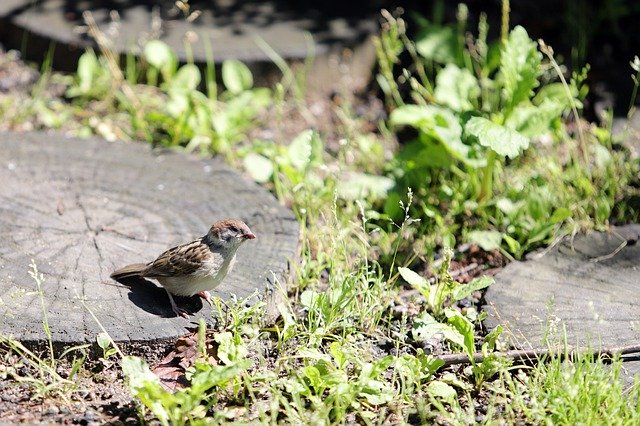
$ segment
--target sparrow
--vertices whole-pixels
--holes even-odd
[[[214,223],[206,235],[194,241],[171,248],[158,256],[154,261],[147,263],[138,263],[125,266],[113,272],[110,277],[117,281],[128,278],[137,277],[156,279],[167,292],[173,311],[178,315],[188,319],[188,313],[176,305],[173,296],[189,296],[198,295],[213,305],[209,291],[217,287],[232,269],[236,259],[236,252],[240,245],[247,240],[256,238],[247,225],[239,219],[224,219]]]

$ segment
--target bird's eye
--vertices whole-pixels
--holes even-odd
[[[237,227],[235,226],[231,226],[230,229],[233,233],[238,233],[239,231]]]

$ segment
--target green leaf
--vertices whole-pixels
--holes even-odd
[[[96,337],[96,339],[98,346],[104,350],[108,349],[111,345],[111,339],[110,339],[108,334],[103,332],[100,332]]]
[[[420,128],[423,122],[427,122],[432,121],[432,113],[430,109],[424,106],[409,104],[403,105],[393,110],[389,117],[389,123],[393,126],[399,126],[408,125],[416,128]]]
[[[449,341],[461,347],[464,347],[464,336],[454,328],[448,324],[441,323],[435,320],[431,315],[425,312],[414,319],[414,321],[411,332],[412,334],[412,338],[417,341],[427,341],[437,335],[441,335]]]
[[[491,351],[495,350],[496,344],[499,337],[502,333],[503,329],[502,325],[498,325],[498,326],[488,333],[484,338],[483,351]]]
[[[427,387],[427,393],[432,396],[439,398],[447,402],[451,402],[455,401],[457,397],[457,393],[455,389],[450,385],[438,380],[432,380]]]
[[[415,163],[427,165],[444,163],[444,159],[439,157],[441,153],[438,146],[433,147],[434,142],[441,144],[450,156],[472,167],[482,167],[486,161],[472,158],[470,147],[461,141],[462,129],[458,118],[447,108],[432,106],[404,105],[393,111],[390,116],[390,124],[394,126],[408,125],[421,130],[420,140],[427,149],[424,153],[427,158],[416,158]],[[432,162],[430,157],[434,157]]]
[[[467,284],[463,284],[458,286],[452,291],[451,296],[454,301],[462,300],[470,295],[474,292],[485,288],[489,286],[494,283],[494,279],[491,277],[484,276],[482,277],[476,278]]]
[[[408,268],[404,267],[398,267],[398,271],[404,280],[411,285],[416,288],[423,287],[429,283],[421,276]]]
[[[469,233],[468,238],[469,241],[476,244],[486,251],[491,251],[500,248],[502,239],[502,234],[498,231],[481,231],[477,230]]]
[[[93,50],[87,50],[80,58],[78,62],[77,73],[79,81],[79,89],[82,94],[89,92],[91,90],[96,73],[101,69],[97,58]]]
[[[249,89],[253,86],[253,80],[252,73],[246,65],[237,60],[225,60],[222,65],[222,79],[225,86],[230,92],[236,94]]]
[[[486,118],[478,117],[474,117],[469,120],[465,126],[465,132],[477,138],[480,144],[490,148],[500,155],[514,158],[518,156],[522,150],[528,148],[529,144],[529,139],[516,131],[492,122]]]
[[[271,179],[274,170],[272,161],[265,157],[259,154],[251,152],[243,159],[244,168],[256,182],[263,183],[267,182]]]
[[[541,55],[537,49],[537,43],[530,39],[525,29],[520,26],[516,26],[511,32],[507,42],[501,52],[500,70],[504,81],[503,93],[505,101],[511,109],[521,102],[530,99],[533,89],[539,85],[537,78],[541,71]]]
[[[175,53],[173,51],[167,44],[159,40],[151,40],[144,46],[144,56],[147,62],[158,69],[165,69],[173,65],[176,61]]]
[[[171,396],[162,386],[157,376],[151,372],[146,362],[141,358],[130,356],[125,356],[122,360],[122,369],[124,374],[127,378],[128,386],[132,394],[142,402],[146,407],[150,409],[153,413],[163,425],[168,425],[171,416],[169,411],[165,406],[170,406],[173,401]]]
[[[246,359],[247,352],[247,348],[240,335],[228,331],[215,334],[214,339],[218,344],[217,357],[227,365],[231,365],[240,360]]]
[[[441,27],[436,25],[431,25],[427,24],[423,30],[416,37],[415,47],[417,52],[422,56],[427,59],[435,61],[439,63],[456,63],[456,58],[455,50],[456,42],[455,35],[452,27],[448,26]]]
[[[183,92],[190,92],[195,90],[200,83],[201,79],[200,71],[196,65],[192,64],[186,64],[179,68],[169,84],[170,86],[170,90],[177,90]]]
[[[470,110],[474,108],[472,101],[477,99],[481,92],[477,79],[466,69],[462,69],[450,63],[438,73],[436,78],[435,99],[440,104],[445,105],[456,111],[461,112]]]
[[[524,136],[531,138],[538,137],[551,131],[553,122],[561,117],[567,106],[557,101],[549,99],[545,99],[540,105],[524,104],[516,107],[505,122],[505,126],[514,129]]]
[[[560,223],[571,217],[572,217],[573,213],[571,209],[564,207],[560,207],[555,210],[552,215],[550,219],[550,222],[555,223]]]
[[[473,355],[475,351],[474,334],[474,327],[472,323],[458,311],[452,309],[448,309],[444,312],[447,315],[449,324],[453,325],[459,334],[463,336],[463,344],[461,345],[465,350],[470,359],[473,359]]]
[[[503,239],[507,244],[510,253],[515,254],[520,254],[521,246],[521,244],[515,239],[509,235],[504,234],[506,235],[503,235]]]
[[[312,130],[305,130],[296,136],[290,144],[287,149],[288,156],[291,164],[299,171],[305,170],[311,162],[314,151],[313,147],[314,143],[313,139],[318,137],[316,133]]]

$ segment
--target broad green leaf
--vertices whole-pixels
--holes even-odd
[[[297,170],[301,171],[307,168],[307,167],[314,159],[314,155],[317,154],[317,145],[321,145],[318,134],[312,130],[305,130],[296,136],[288,146],[287,151],[290,162]]]
[[[262,155],[251,152],[243,160],[244,168],[256,182],[265,183],[271,179],[274,170],[272,161]]]
[[[393,188],[396,182],[392,179],[384,176],[379,176],[356,172],[351,172],[341,176],[341,178],[337,183],[336,192],[342,199],[351,200],[356,200],[370,197],[376,200],[385,198],[389,190]]]
[[[432,380],[427,386],[427,393],[431,396],[436,397],[448,402],[452,402],[456,400],[457,394],[456,390],[450,385],[438,380]]]
[[[502,239],[502,234],[498,231],[481,231],[477,230],[469,233],[468,238],[469,241],[476,244],[486,251],[491,251],[500,248],[501,243]]]
[[[448,319],[449,324],[453,325],[459,334],[463,336],[463,345],[461,345],[466,351],[470,358],[472,358],[475,351],[474,334],[474,327],[472,323],[458,311],[451,309],[446,309],[445,313]]]
[[[403,105],[393,110],[390,115],[389,122],[392,126],[399,126],[408,125],[416,128],[420,128],[423,122],[433,121],[431,120],[433,115],[430,109],[425,106],[406,104],[408,105]]]
[[[102,332],[97,335],[96,339],[98,346],[104,350],[105,349],[109,348],[111,345],[111,339],[110,339],[108,334],[103,332]]]
[[[437,102],[459,112],[467,111],[473,109],[474,105],[471,101],[477,99],[481,92],[477,79],[466,69],[462,69],[453,64],[449,64],[439,72],[436,78],[436,85],[434,95]]]
[[[174,402],[170,395],[161,385],[158,377],[151,372],[147,364],[143,359],[132,356],[125,356],[122,360],[122,369],[124,374],[127,378],[129,388],[132,394],[142,402],[146,407],[150,409],[153,413],[163,425],[168,425],[171,414],[166,406],[170,407]]]
[[[452,27],[448,26],[442,27],[435,25],[431,25],[427,24],[424,29],[416,37],[415,47],[417,52],[426,59],[441,63],[456,63],[456,58],[455,48],[456,44],[455,34]]]
[[[530,39],[525,29],[520,26],[516,26],[511,32],[507,42],[501,52],[500,69],[504,82],[504,87],[503,92],[505,102],[512,108],[521,102],[530,98],[533,90],[539,84],[537,78],[541,71],[541,55],[537,49],[537,43]]]
[[[391,192],[385,201],[384,206],[384,213],[392,219],[400,219],[404,212],[400,204],[402,198],[399,194],[395,192]]]
[[[572,217],[573,214],[571,209],[564,207],[558,207],[553,213],[550,219],[550,222],[555,223],[559,223],[571,217]]]
[[[465,132],[469,135],[475,136],[481,145],[488,147],[495,151],[497,154],[511,158],[517,157],[523,149],[529,148],[529,139],[516,131],[492,122],[486,118],[478,117],[473,117],[467,123],[465,127]]]
[[[316,291],[310,290],[304,290],[300,296],[300,301],[302,306],[308,309],[317,308],[319,300],[322,295]]]
[[[421,276],[408,268],[404,267],[398,267],[398,271],[404,280],[412,286],[418,289],[429,286],[429,283]]]
[[[505,122],[505,126],[515,130],[524,136],[531,138],[538,137],[551,131],[553,122],[561,117],[565,107],[562,103],[550,99],[546,99],[538,106],[531,104],[521,104],[515,108]]]
[[[247,348],[239,335],[227,331],[227,332],[216,333],[214,337],[215,340],[218,344],[217,354],[220,360],[226,365],[232,365],[237,361],[245,359],[247,354]]]
[[[414,340],[419,341],[426,341],[437,335],[442,335],[447,340],[459,346],[464,348],[464,336],[453,327],[451,325],[438,322],[428,313],[425,312],[414,319],[414,321],[411,332]]]
[[[324,388],[323,386],[323,382],[319,369],[311,365],[304,368],[303,372],[306,378],[309,379],[310,385],[317,391]]]
[[[158,69],[164,69],[170,66],[176,62],[175,52],[165,43],[159,40],[151,40],[144,46],[144,56],[147,62]]]
[[[86,93],[90,91],[92,87],[95,75],[100,68],[100,65],[96,56],[93,50],[88,50],[82,54],[78,62],[77,73],[79,81],[79,88],[81,93]]]
[[[521,245],[517,240],[510,236],[505,234],[504,236],[503,234],[503,239],[507,244],[510,253],[520,255]]]
[[[499,337],[503,331],[503,325],[499,325],[491,331],[486,335],[484,339],[483,350],[491,351],[495,350],[496,344]]]
[[[186,64],[180,67],[169,83],[170,90],[176,90],[186,92],[194,91],[200,83],[201,79],[201,73],[197,66],[193,64]]]
[[[432,106],[405,105],[393,111],[390,116],[390,123],[395,126],[409,125],[421,131],[420,141],[429,149],[424,155],[436,155],[433,160],[416,158],[416,164],[422,163],[424,165],[444,163],[444,159],[436,157],[442,155],[437,146],[433,146],[434,142],[441,144],[447,151],[450,156],[472,167],[481,167],[485,164],[484,160],[479,160],[471,157],[471,150],[469,146],[464,144],[461,139],[462,129],[458,118],[447,108]]]
[[[222,69],[222,79],[225,86],[230,92],[236,94],[249,89],[253,86],[253,79],[252,74],[248,67],[243,63],[237,60],[227,60],[223,62]]]
[[[508,216],[511,216],[519,211],[522,201],[514,202],[507,198],[499,198],[496,202],[496,207],[501,211]]]
[[[485,288],[489,286],[494,283],[494,279],[492,277],[482,276],[484,277],[475,278],[470,282],[466,284],[462,284],[456,287],[452,292],[451,296],[455,302],[456,301],[461,300],[469,296],[474,292]]]

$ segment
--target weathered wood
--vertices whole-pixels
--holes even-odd
[[[99,139],[67,139],[62,136],[40,133],[22,134],[0,133],[0,289],[0,332],[27,342],[41,342],[46,336],[42,325],[43,313],[34,280],[28,274],[32,258],[45,278],[43,288],[45,307],[54,341],[67,343],[93,341],[100,328],[89,312],[93,313],[116,341],[139,342],[173,338],[180,335],[200,317],[212,318],[211,309],[197,298],[178,300],[179,304],[195,313],[191,323],[173,315],[165,291],[148,282],[133,283],[129,289],[111,280],[108,275],[115,269],[129,263],[150,261],[167,248],[202,236],[216,219],[239,216],[259,237],[239,249],[237,266],[214,293],[228,299],[232,293],[243,299],[256,291],[260,296],[273,290],[274,278],[281,276],[296,251],[299,228],[291,212],[282,206],[265,190],[231,169],[218,159],[202,160],[192,156],[169,152],[155,153],[145,144],[110,143]]]
[[[640,245],[636,243],[640,237],[640,225],[629,225],[613,229],[608,233],[595,232],[566,239],[543,256],[523,262],[513,262],[496,276],[496,283],[489,288],[485,296],[488,318],[485,323],[491,329],[501,323],[505,328],[507,336],[514,347],[523,349],[534,348],[561,347],[566,343],[570,348],[595,349],[640,344]],[[636,361],[626,364],[631,372],[640,372],[640,362]]]

